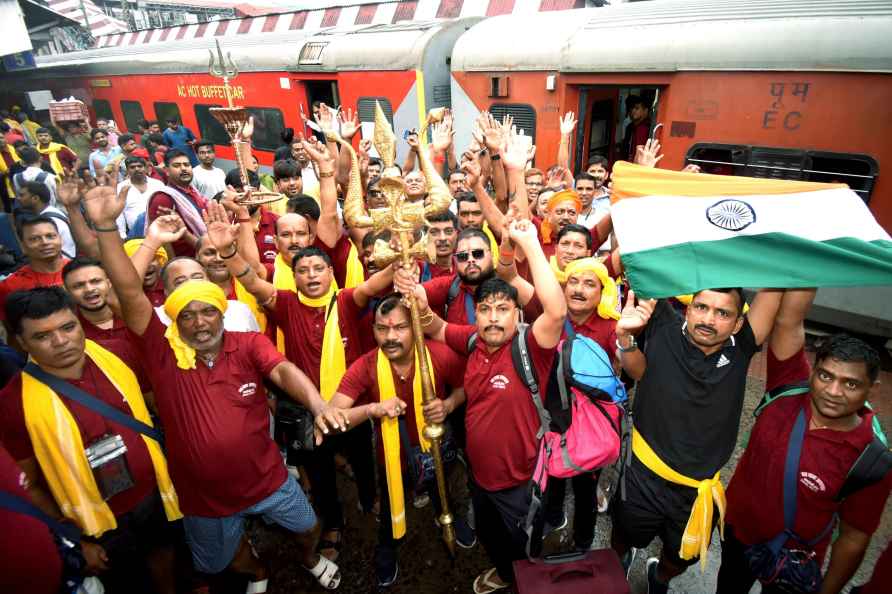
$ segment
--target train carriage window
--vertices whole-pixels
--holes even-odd
[[[535,144],[536,130],[536,113],[533,107],[527,104],[517,104],[493,103],[490,107],[490,113],[500,122],[505,115],[511,115],[518,132],[523,128],[524,134],[532,138]]]
[[[122,100],[120,103],[121,109],[123,113],[126,127],[129,133],[139,133],[139,129],[138,122],[139,122],[145,119],[143,110],[141,104],[136,101]]]
[[[183,124],[180,112],[179,107],[176,103],[166,102],[155,102],[154,107],[156,118],[163,130],[164,129],[169,118],[176,118],[179,123]]]
[[[357,110],[359,114],[359,118],[360,122],[374,122],[375,118],[375,101],[379,102],[388,121],[393,127],[393,111],[392,106],[389,100],[383,97],[359,97],[357,104]]]
[[[96,118],[99,119],[113,120],[114,118],[110,102],[108,100],[98,99],[93,99],[92,105]]]
[[[877,161],[868,155],[799,150],[783,148],[707,143],[696,143],[687,151],[686,164],[698,164],[703,172],[724,175],[735,175],[766,178],[812,181],[830,183],[845,183],[868,204],[878,171]]]
[[[276,108],[268,108],[248,107],[247,110],[254,119],[254,132],[252,138],[252,145],[255,149],[267,151],[274,151],[283,144],[281,137],[281,133],[285,126],[284,116],[280,110]]]
[[[219,145],[229,145],[230,139],[226,131],[220,123],[213,117],[209,111],[210,107],[222,107],[219,105],[195,105],[194,110],[199,129],[201,139],[210,141]]]

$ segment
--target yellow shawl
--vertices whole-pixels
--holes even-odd
[[[11,198],[15,196],[14,188],[12,182],[12,177],[9,173],[9,169],[4,158],[0,157],[0,175],[4,176],[8,194]],[[2,149],[0,149],[8,152],[15,163],[21,160],[13,145],[8,144]]]
[[[60,179],[64,172],[64,169],[58,157],[58,152],[67,147],[65,145],[53,142],[50,142],[46,148],[42,148],[38,145],[35,147],[41,155],[48,156],[51,167],[56,174]]]
[[[326,294],[317,298],[310,298],[299,292],[298,297],[301,303],[310,307],[318,308],[322,307],[326,308],[324,332],[320,364],[320,382],[319,389],[322,399],[327,402],[332,398],[346,370],[346,355],[340,330],[338,309],[336,301],[337,289],[333,279]]]
[[[390,507],[393,538],[398,539],[406,534],[406,520],[400,449],[399,418],[383,417],[380,422],[384,452],[386,477]],[[430,449],[430,442],[424,435],[425,421],[422,408],[422,382],[417,350],[415,350],[413,392],[413,404],[417,431],[422,450],[426,452]],[[389,361],[380,349],[378,349],[376,367],[379,401],[383,402],[396,396],[391,366]],[[425,347],[425,354],[433,385],[435,385],[434,370],[429,350]]]
[[[92,472],[87,461],[81,436],[73,417],[61,399],[52,389],[27,373],[22,373],[22,396],[25,421],[35,454],[50,490],[64,515],[75,522],[88,535],[97,537],[117,526],[115,516],[101,497]],[[134,418],[148,425],[152,425],[136,376],[123,361],[91,340],[86,340],[85,347],[86,355],[96,364],[127,402]],[[151,438],[143,435],[154,469],[159,490],[168,520],[173,521],[182,517],[178,504],[178,499],[168,473],[166,460],[159,444]]]

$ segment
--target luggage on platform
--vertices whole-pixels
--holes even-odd
[[[518,594],[630,594],[630,589],[619,558],[613,549],[602,549],[577,553],[549,556],[537,561],[524,560],[514,561],[515,585]]]

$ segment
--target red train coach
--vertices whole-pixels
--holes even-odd
[[[844,182],[861,195],[885,230],[892,231],[892,180],[879,177],[880,166],[892,163],[892,117],[888,108],[892,98],[892,2],[885,0],[658,0],[538,15],[534,20],[500,15],[477,24],[454,45],[452,64],[452,104],[458,121],[468,121],[481,110],[512,114],[537,144],[537,163],[546,166],[554,163],[560,137],[559,116],[573,110],[580,120],[572,144],[572,162],[579,171],[593,155],[604,155],[613,163],[625,131],[625,99],[632,93],[646,98],[651,105],[651,121],[667,155],[660,166],[679,170],[687,163],[698,163],[704,171],[760,177]],[[826,289],[819,292],[813,318],[863,332],[892,337],[892,288],[867,291]],[[459,130],[459,144],[468,138]]]
[[[282,144],[279,134],[285,126],[300,129],[300,108],[309,115],[311,103],[316,100],[358,109],[362,123],[372,123],[375,101],[379,101],[397,131],[421,126],[430,108],[450,105],[449,55],[457,37],[479,20],[478,18],[353,27],[322,31],[310,36],[299,31],[234,37],[224,41],[223,53],[230,54],[240,73],[232,83],[235,104],[246,106],[255,118],[254,148],[263,164],[272,165],[272,151]],[[5,79],[5,93],[11,102],[26,91],[50,90],[56,99],[71,96],[84,100],[97,117],[113,118],[122,130],[136,131],[140,119],[159,120],[163,128],[166,117],[177,116],[200,137],[215,141],[219,158],[226,162],[234,159],[225,130],[209,115],[208,108],[226,104],[222,81],[208,74],[210,51],[216,52],[213,38],[188,41],[107,48],[39,58],[36,70]]]

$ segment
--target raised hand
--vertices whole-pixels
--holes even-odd
[[[62,182],[57,185],[57,199],[67,208],[77,207],[81,201],[82,197],[83,184],[75,173],[65,171],[62,177]]]
[[[505,131],[489,112],[485,112],[485,116],[483,119],[483,131],[486,149],[493,155],[500,153],[505,140]]]
[[[338,120],[340,127],[340,133],[341,137],[348,141],[353,138],[360,128],[360,124],[358,114],[358,110],[356,113],[349,107],[346,112],[342,112],[338,114]]]
[[[185,224],[179,216],[175,214],[170,214],[156,217],[152,222],[146,232],[146,241],[152,245],[159,246],[166,243],[172,243],[178,241],[185,234],[186,230]]]
[[[88,217],[94,225],[107,228],[114,226],[117,218],[123,211],[125,204],[124,197],[117,194],[112,187],[101,185],[89,190],[83,200],[83,203]]]
[[[647,324],[653,312],[656,305],[656,300],[652,299],[648,300],[640,300],[636,306],[634,291],[630,290],[628,293],[625,305],[621,313],[621,318],[617,321],[616,326],[617,334],[623,335],[636,334],[642,330]]]
[[[334,158],[326,145],[313,139],[306,139],[301,142],[301,146],[310,158],[319,165],[329,164],[333,167]]]
[[[687,165],[680,171],[684,172],[689,173],[700,173],[702,172],[700,166],[692,163]]]
[[[560,131],[562,136],[568,136],[572,133],[576,126],[577,122],[574,112],[570,111],[560,118]]]
[[[462,164],[461,169],[466,174],[466,182],[468,187],[471,188],[475,187],[480,179],[481,175],[481,167],[479,161],[475,158],[470,158]]]
[[[410,149],[410,151],[417,152],[419,147],[419,137],[417,131],[413,128],[406,137],[406,141]]]
[[[371,139],[362,139],[359,144],[359,154],[367,159],[369,158],[371,149],[372,147],[372,143]]]
[[[513,219],[508,226],[508,233],[510,238],[514,243],[523,247],[529,246],[534,242],[538,243],[538,236],[536,227],[529,220],[523,219]]]
[[[336,122],[333,112],[326,104],[322,103],[319,107],[318,115],[315,118],[317,124],[323,132],[334,130]]]
[[[504,143],[501,149],[502,160],[506,168],[516,170],[524,170],[530,158],[529,148],[513,128],[506,136]]]
[[[445,152],[452,145],[454,132],[450,122],[449,124],[444,117],[444,121],[433,125],[431,128],[432,146],[435,152]]]
[[[664,155],[660,154],[661,146],[660,142],[656,138],[651,138],[646,141],[645,145],[637,145],[636,150],[635,163],[642,166],[654,168]]]
[[[237,133],[235,139],[241,141],[250,142],[254,131],[254,117],[250,116],[248,120],[245,124]]]
[[[213,245],[217,248],[218,252],[227,254],[231,253],[231,246],[237,243],[239,232],[239,225],[230,223],[228,214],[223,206],[211,200],[202,215],[207,227],[207,231],[209,239]]]

